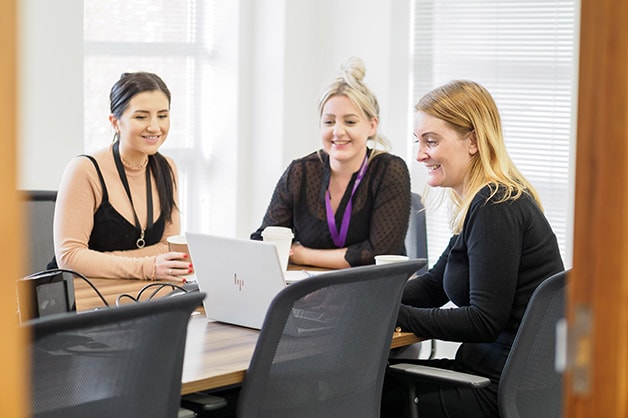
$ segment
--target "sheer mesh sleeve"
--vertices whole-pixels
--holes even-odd
[[[364,239],[349,245],[345,258],[351,265],[370,264],[374,262],[374,256],[380,254],[405,254],[405,238],[408,226],[410,210],[410,178],[407,166],[401,158],[388,154],[381,154],[372,159],[368,184],[369,188],[366,193],[360,194],[354,203],[358,206],[354,211],[360,211],[360,198],[367,199],[363,207],[369,209],[364,212],[364,218],[357,216],[355,226],[352,219],[351,228],[359,228],[368,232],[368,236]]]
[[[353,197],[352,216],[346,241],[347,251],[346,260],[353,266],[373,263],[375,254],[405,254],[404,242],[408,224],[410,209],[410,178],[406,164],[401,158],[387,153],[382,153],[372,158],[364,178]],[[261,232],[266,226],[275,225],[286,226],[293,229],[296,241],[309,248],[322,249],[331,249],[336,248],[331,237],[327,222],[324,195],[329,183],[330,176],[328,155],[324,151],[319,151],[292,162],[278,181],[260,228],[251,234],[251,239],[261,239]],[[336,212],[336,223],[339,224],[350,197],[355,174]]]
[[[291,190],[291,185],[298,184],[299,180],[302,176],[302,168],[298,160],[294,160],[284,172],[280,178],[276,186],[261,225],[256,231],[251,234],[250,238],[256,240],[262,240],[261,232],[268,226],[282,226],[294,228],[293,219],[293,199],[299,197],[299,190]]]

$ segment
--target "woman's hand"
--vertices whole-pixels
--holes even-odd
[[[294,242],[291,246],[289,255],[289,259],[290,263],[300,265],[305,265],[306,263],[305,253],[307,248],[303,246],[298,242]]]
[[[192,263],[190,263],[188,254],[180,252],[169,252],[164,254],[158,255],[155,259],[155,280],[167,280],[185,283],[187,278],[182,277],[193,273],[194,271]]]

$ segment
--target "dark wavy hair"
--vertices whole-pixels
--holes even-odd
[[[171,94],[168,88],[164,82],[158,75],[147,72],[135,72],[131,73],[123,73],[120,78],[112,87],[110,93],[110,112],[119,120],[127,108],[131,99],[136,95],[143,92],[160,91],[164,93],[167,97],[169,106],[171,101]],[[173,208],[176,208],[176,203],[174,197],[174,189],[176,186],[176,180],[172,168],[164,156],[158,152],[153,155],[148,155],[148,164],[154,176],[158,191],[162,213],[167,221],[171,220]],[[117,134],[115,140],[119,139]]]

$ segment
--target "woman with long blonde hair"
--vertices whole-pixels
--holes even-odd
[[[404,292],[397,325],[424,338],[433,338],[461,343],[454,359],[421,361],[429,365],[490,377],[491,383],[487,388],[476,390],[426,383],[417,385],[419,417],[498,417],[497,388],[500,376],[531,294],[543,280],[564,269],[556,238],[543,212],[537,192],[514,165],[506,150],[499,112],[491,95],[484,87],[472,81],[455,80],[424,95],[415,106],[414,135],[418,144],[417,161],[426,167],[428,186],[447,189],[452,202],[451,227],[454,235],[435,265],[425,274],[408,282]],[[407,403],[398,398],[403,391],[396,386],[393,376],[388,376],[385,387],[382,417],[401,416]],[[447,302],[453,302],[455,308],[441,309]]]

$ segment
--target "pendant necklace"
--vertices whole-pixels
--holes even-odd
[[[119,141],[116,141],[113,146],[113,151],[114,159],[119,176],[124,187],[132,207],[135,221],[135,229],[139,232],[139,237],[136,242],[136,246],[140,249],[144,247],[146,244],[144,237],[145,233],[145,229],[142,229],[136,212],[134,206],[128,181],[119,152]],[[153,225],[152,216],[153,210],[152,191],[150,173],[150,166],[146,166],[146,177],[147,210],[147,224],[146,229],[150,229]]]

